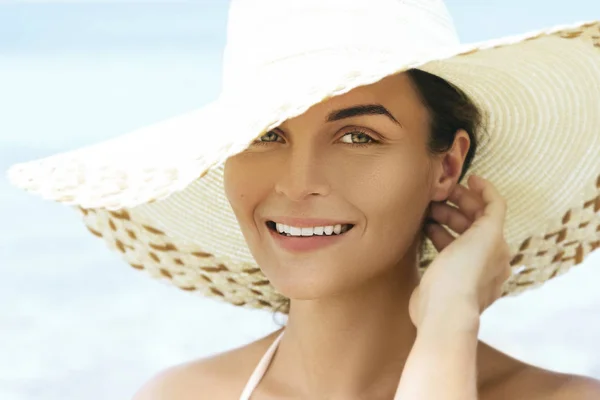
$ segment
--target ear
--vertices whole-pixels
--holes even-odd
[[[456,132],[453,144],[450,150],[437,156],[435,159],[433,168],[434,174],[432,185],[432,201],[445,201],[453,191],[461,174],[466,156],[470,147],[470,138],[468,134],[465,130],[461,129]]]

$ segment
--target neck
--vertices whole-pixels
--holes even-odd
[[[416,337],[416,330],[409,317],[408,307],[410,296],[420,280],[414,263],[409,266],[398,266],[387,276],[380,276],[362,286],[334,296],[312,300],[292,300],[285,332],[273,363],[278,364],[273,370],[282,372],[282,377],[293,387],[294,393],[304,393],[307,398],[392,398],[397,388],[401,372]]]

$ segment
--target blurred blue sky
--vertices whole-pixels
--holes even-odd
[[[35,53],[40,55],[58,52],[62,54],[87,53],[127,53],[192,51],[196,49],[198,53],[218,51],[224,42],[224,31],[228,3],[224,0],[181,2],[174,1],[164,2],[91,2],[87,1],[30,3],[18,2],[0,5],[0,53],[16,55],[26,53]]]

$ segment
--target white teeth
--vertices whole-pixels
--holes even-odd
[[[295,227],[279,223],[274,224],[278,233],[290,236],[302,236],[307,237],[315,235],[330,235],[335,234],[339,235],[343,232],[345,232],[349,229],[349,225],[343,225],[339,224],[331,226],[309,227]]]
[[[309,227],[305,227],[301,228],[301,235],[304,236],[312,236],[313,234],[313,228]]]

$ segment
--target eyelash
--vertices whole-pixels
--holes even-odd
[[[364,143],[343,143],[355,147],[367,147],[371,145],[381,143],[376,140],[364,130],[354,128],[350,130],[343,135],[342,134],[342,138],[348,135],[356,134],[360,134],[366,136],[370,142]],[[263,146],[268,145],[272,143],[277,143],[277,141],[266,141],[256,140],[253,144],[257,145],[261,145]],[[275,134],[281,137],[281,135],[274,131],[269,131],[260,137],[259,139],[267,135],[271,134]]]

